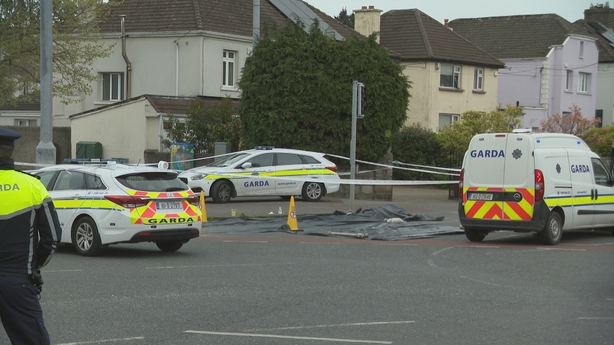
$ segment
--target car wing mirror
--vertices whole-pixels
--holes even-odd
[[[241,167],[243,169],[247,169],[252,168],[252,163],[250,162],[246,162],[242,164]]]

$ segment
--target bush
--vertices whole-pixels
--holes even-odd
[[[446,158],[442,154],[442,150],[441,141],[439,135],[424,127],[416,124],[409,127],[405,127],[392,136],[392,151],[394,160],[405,163],[429,166],[438,166],[440,167],[448,165]],[[393,169],[393,178],[400,180],[438,180],[447,179],[446,175],[440,175],[420,172],[400,169]],[[411,166],[408,168],[417,168]]]
[[[608,126],[606,127],[598,128],[594,128],[587,131],[582,135],[582,138],[593,151],[602,157],[609,157],[610,148],[614,139],[614,126]]]

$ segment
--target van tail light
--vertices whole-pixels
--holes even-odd
[[[122,196],[114,195],[106,195],[104,198],[112,202],[125,208],[134,208],[138,207],[145,206],[149,203],[150,199],[148,198],[135,197],[127,195],[120,195]]]
[[[541,201],[543,200],[545,185],[543,173],[539,170],[535,168],[535,194],[534,198],[535,202]]]
[[[464,168],[462,168],[460,172],[459,179],[459,195],[460,199],[463,199],[463,193],[464,175]]]
[[[189,203],[195,206],[199,206],[200,202],[200,200],[199,196],[195,195],[191,195],[187,197],[188,204]]]
[[[326,166],[326,169],[330,170],[336,173],[338,172],[338,170],[337,166]]]

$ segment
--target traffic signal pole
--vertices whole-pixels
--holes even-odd
[[[356,141],[357,119],[364,117],[364,106],[362,103],[362,91],[365,85],[355,80],[353,82],[352,113],[351,135],[350,160],[350,180],[356,180]],[[354,213],[355,189],[355,184],[351,183],[350,186],[350,210]]]

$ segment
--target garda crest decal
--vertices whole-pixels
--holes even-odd
[[[521,158],[522,154],[521,150],[519,149],[515,149],[512,153],[512,157],[515,159],[517,159]]]
[[[556,167],[556,171],[559,175],[561,172],[561,167],[557,162]]]

